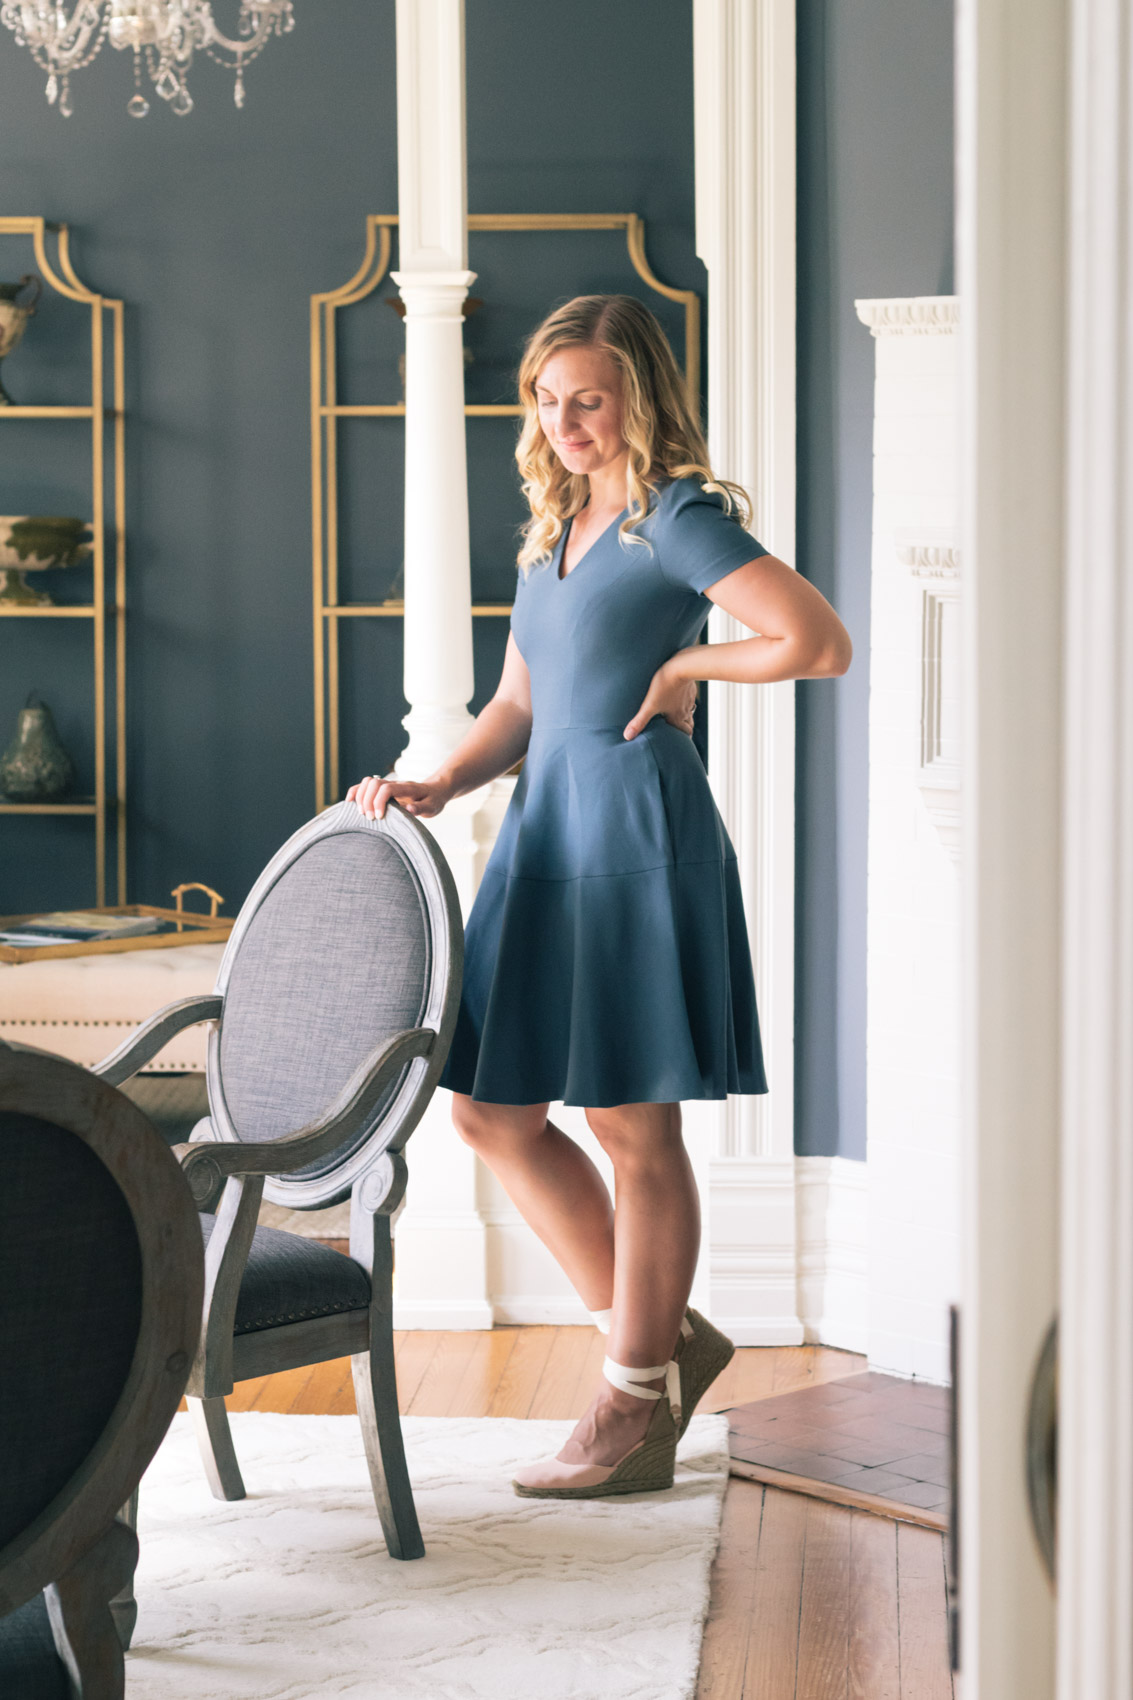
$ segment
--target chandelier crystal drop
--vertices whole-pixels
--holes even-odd
[[[290,32],[294,27],[293,0],[240,0],[236,39],[222,33],[215,21],[209,0],[75,0],[68,6],[60,0],[0,0],[0,22],[14,33],[17,43],[28,48],[36,64],[46,73],[46,99],[65,117],[72,115],[70,77],[93,61],[107,38],[115,49],[133,52],[135,92],[126,108],[132,116],[144,117],[150,108],[141,88],[143,67],[157,95],[180,117],[194,108],[186,81],[196,52],[202,52],[235,74],[234,103],[242,109],[245,99],[244,70],[262,51],[271,35]]]

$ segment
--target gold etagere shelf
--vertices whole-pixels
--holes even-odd
[[[95,902],[107,904],[108,819],[114,814],[117,904],[126,904],[125,551],[125,407],[123,302],[90,291],[77,276],[70,258],[68,226],[37,217],[0,217],[0,236],[30,237],[43,281],[58,294],[90,309],[91,403],[80,405],[0,405],[0,422],[71,419],[90,421],[93,600],[89,605],[0,606],[0,618],[90,620],[93,630],[94,797],[73,797],[50,803],[0,802],[0,816],[91,816],[95,827]],[[107,621],[113,626],[114,684],[114,770],[112,790],[108,773],[107,658]],[[114,544],[112,600],[107,598],[107,483],[112,487]],[[48,253],[48,237],[54,241],[54,259]]]
[[[396,213],[367,216],[364,258],[356,274],[339,289],[312,295],[310,309],[315,735],[316,811],[339,798],[339,621],[349,618],[403,617],[404,603],[393,599],[380,603],[340,603],[339,598],[339,537],[337,427],[342,418],[403,418],[405,403],[340,404],[337,398],[335,313],[370,296],[388,273]],[[700,300],[695,292],[666,285],[655,276],[646,258],[644,222],[637,214],[552,214],[468,215],[469,232],[551,232],[624,231],[629,261],[649,289],[683,306],[685,321],[685,380],[695,408],[699,412],[700,358]],[[467,418],[520,417],[519,404],[467,404],[463,410]],[[510,617],[510,603],[473,603],[472,614],[479,617]]]

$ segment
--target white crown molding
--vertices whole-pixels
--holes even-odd
[[[854,304],[859,318],[870,330],[874,337],[885,335],[919,335],[952,334],[959,321],[958,296],[926,296],[921,297],[858,299]]]
[[[957,544],[932,541],[907,541],[899,538],[896,545],[897,558],[901,564],[911,569],[916,577],[949,580],[958,580],[960,576],[960,552]]]

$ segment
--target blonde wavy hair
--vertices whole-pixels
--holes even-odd
[[[588,478],[568,472],[545,436],[538,414],[535,383],[549,357],[569,346],[595,347],[610,355],[622,381],[623,433],[628,448],[626,517],[618,531],[623,541],[648,547],[646,539],[634,533],[648,512],[651,494],[672,479],[694,475],[703,480],[703,489],[720,494],[726,512],[734,514],[742,525],[750,526],[752,510],[748,495],[739,485],[714,477],[700,421],[690,406],[684,381],[662,327],[643,302],[626,295],[579,296],[556,309],[537,327],[527,342],[519,370],[518,389],[524,415],[515,455],[531,516],[525,527],[517,564],[524,570],[549,558],[568,521],[584,507],[589,495]]]

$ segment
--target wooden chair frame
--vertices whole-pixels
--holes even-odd
[[[143,1284],[139,1332],[127,1380],[101,1437],[73,1477],[23,1534],[0,1551],[0,1615],[6,1615],[45,1590],[53,1634],[75,1695],[84,1700],[115,1700],[124,1692],[123,1656],[136,1613],[131,1586],[137,1554],[137,1537],[118,1511],[131,1500],[180,1403],[199,1337],[204,1286],[204,1260],[192,1200],[176,1160],[137,1106],[85,1069],[48,1053],[0,1044],[0,1110],[38,1118],[65,1129],[82,1141],[109,1171],[127,1202],[138,1238]]]
[[[392,1330],[392,1243],[390,1220],[406,1189],[404,1146],[427,1106],[447,1056],[457,1016],[463,960],[463,933],[458,895],[449,868],[431,835],[393,802],[382,820],[367,821],[352,802],[325,811],[294,834],[266,867],[240,912],[225,952],[214,995],[183,1000],[158,1013],[94,1071],[116,1085],[131,1077],[186,1025],[211,1021],[207,1070],[212,1136],[176,1148],[199,1210],[217,1210],[217,1223],[207,1249],[203,1328],[187,1388],[210,1486],[217,1498],[240,1499],[245,1491],[231,1439],[224,1399],[238,1381],[349,1355],[373,1490],[388,1549],[395,1558],[421,1557],[424,1550],[407,1473],[397,1403]],[[275,1142],[242,1143],[225,1101],[220,1056],[225,994],[241,945],[262,902],[297,858],[322,838],[358,830],[390,837],[404,856],[428,917],[432,946],[422,1025],[386,1038],[356,1072],[321,1119]],[[240,1289],[263,1197],[293,1209],[316,1208],[351,1198],[350,1254],[371,1277],[369,1308],[304,1320],[236,1337],[233,1330]],[[319,1177],[301,1177],[297,1171],[343,1146],[349,1154]],[[407,1062],[410,1066],[392,1102],[378,1113],[383,1093]]]

